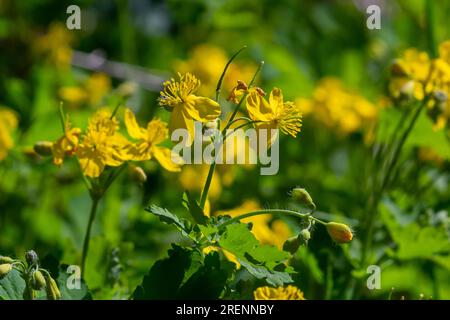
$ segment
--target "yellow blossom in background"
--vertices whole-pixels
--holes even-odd
[[[110,77],[105,74],[101,73],[94,73],[78,86],[66,86],[59,89],[59,96],[63,101],[67,102],[69,106],[77,106],[84,103],[88,103],[94,106],[100,103],[105,95],[111,90],[111,81]]]
[[[190,142],[192,142],[194,137],[194,121],[200,121],[204,123],[214,120],[219,117],[221,112],[220,105],[216,102],[209,98],[195,95],[196,92],[201,85],[199,80],[193,74],[187,73],[183,75],[179,74],[179,82],[172,78],[170,81],[166,81],[163,85],[163,89],[160,93],[159,104],[171,112],[169,127],[171,133],[177,129],[187,129],[190,135]]]
[[[66,119],[64,131],[64,135],[57,140],[57,141],[53,143],[52,147],[53,161],[55,165],[60,166],[62,165],[65,157],[68,156],[72,156],[76,151],[78,147],[79,141],[79,137],[81,133],[81,129],[77,128],[72,128],[69,119]]]
[[[179,182],[182,188],[191,192],[201,192],[204,186],[205,181],[208,174],[209,169],[209,165],[203,164],[199,164],[197,165],[193,164],[183,166],[181,173],[179,175]],[[222,191],[222,186],[221,179],[219,173],[215,170],[212,180],[208,195],[212,199],[217,199]]]
[[[361,96],[344,87],[340,80],[335,78],[328,77],[322,79],[314,90],[311,99],[300,98],[295,101],[305,116],[311,117],[323,125],[331,129],[336,129],[340,134],[344,135],[353,133],[370,126],[376,119],[378,112],[376,106]]]
[[[174,172],[181,171],[182,160],[179,155],[175,154],[168,148],[157,146],[168,138],[168,133],[167,124],[157,118],[148,123],[147,128],[140,127],[137,122],[134,114],[128,107],[125,111],[125,124],[129,135],[139,141],[131,146],[130,151],[133,160],[138,161],[142,161],[149,160],[153,157],[160,163],[162,167],[169,171]],[[177,159],[176,163],[171,159]]]
[[[63,23],[52,23],[49,27],[48,31],[44,36],[38,37],[34,45],[36,52],[40,54],[45,54],[48,58],[49,62],[53,64],[58,68],[63,69],[68,69],[70,65],[72,57],[72,48],[71,50],[72,37],[71,33]]]
[[[107,110],[99,110],[90,118],[87,131],[78,147],[76,154],[83,172],[86,176],[94,178],[100,176],[106,166],[110,166],[114,167],[119,166],[125,161],[130,159],[128,152],[130,145],[129,141],[118,132],[119,125],[116,117],[111,117],[111,113]]]
[[[241,268],[241,264],[240,263],[234,254],[224,249],[214,245],[212,245],[205,247],[203,250],[203,254],[206,255],[213,251],[220,252],[222,252],[227,259],[235,264],[237,269],[239,269]]]
[[[418,157],[421,162],[425,162],[434,163],[436,166],[441,167],[444,163],[445,161],[433,148],[429,147],[420,147],[418,150]]]
[[[14,143],[12,135],[13,131],[17,128],[18,120],[17,116],[15,112],[7,108],[0,107],[0,161],[6,158],[10,149],[14,146]]]
[[[246,100],[247,111],[251,119],[255,121],[260,121],[260,123],[256,123],[255,127],[258,129],[265,129],[269,130],[274,129],[279,129],[285,134],[295,137],[300,131],[302,124],[302,114],[299,107],[292,102],[284,100],[282,92],[279,88],[274,88],[270,93],[268,101],[256,90],[250,91]],[[276,137],[276,135],[272,136],[268,131],[268,137],[269,145],[271,145]]]
[[[201,44],[192,49],[187,60],[176,62],[175,69],[182,73],[191,73],[196,75],[202,83],[202,87],[199,88],[199,94],[204,95],[209,95],[214,93],[216,89],[217,83],[229,58],[225,51],[222,48],[207,44]],[[256,67],[252,64],[247,63],[244,65],[232,63],[229,67],[223,82],[223,90],[230,91],[234,85],[236,79],[251,79],[256,69]]]
[[[289,285],[285,287],[279,287],[275,288],[266,286],[257,288],[254,292],[254,299],[257,300],[305,300],[304,296],[302,291],[301,291],[296,287],[292,285]]]
[[[253,226],[251,231],[257,240],[264,244],[274,245],[280,249],[282,249],[284,242],[293,235],[287,224],[280,220],[276,220],[271,223],[272,215],[258,215],[240,220],[245,223],[251,222]],[[242,205],[233,209],[216,212],[216,215],[228,215],[233,217],[252,211],[260,210],[261,208],[255,200],[246,200]]]

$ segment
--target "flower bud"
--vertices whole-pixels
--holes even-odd
[[[283,246],[283,250],[292,253],[290,254],[295,254],[300,246],[300,242],[297,236],[293,236],[295,237],[288,238],[284,243]]]
[[[145,183],[147,180],[147,176],[145,172],[141,167],[137,166],[131,166],[130,169],[130,174],[131,178],[141,184]]]
[[[300,233],[299,235],[299,239],[306,244],[307,242],[311,237],[310,231],[308,229],[303,229]]]
[[[33,250],[29,250],[25,255],[26,262],[27,262],[29,266],[37,264],[39,259],[37,253]]]
[[[327,231],[331,238],[337,243],[346,243],[351,241],[353,237],[353,235],[352,230],[347,225],[340,223],[332,222],[328,222],[326,225]]]
[[[40,290],[46,287],[46,283],[45,279],[41,271],[38,270],[34,272],[31,279],[31,285],[34,290]]]
[[[41,156],[48,156],[52,155],[53,143],[49,141],[38,141],[40,142],[36,142],[33,148],[36,153]]]
[[[122,97],[126,99],[132,96],[136,92],[138,87],[136,83],[135,82],[127,81],[128,82],[121,83],[117,88],[117,93]]]
[[[0,256],[0,264],[10,263],[14,262],[14,259],[11,258],[7,256]]]
[[[2,278],[6,276],[12,269],[12,264],[8,263],[4,263],[6,264],[0,264],[0,278]]]
[[[52,277],[48,276],[46,276],[45,279],[46,284],[46,288],[47,298],[50,300],[58,300],[61,298],[61,294],[56,282]]]
[[[295,188],[290,192],[291,197],[299,203],[304,205],[314,210],[316,209],[316,206],[307,190],[303,188]]]

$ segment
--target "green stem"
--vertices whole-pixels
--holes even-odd
[[[225,66],[225,67],[220,77],[216,87],[216,99],[214,99],[218,102],[219,101],[221,89],[224,77],[228,68],[232,62],[243,50],[247,48],[247,46],[244,46],[236,52],[229,60]]]
[[[425,6],[426,18],[426,22],[427,34],[429,50],[430,55],[434,58],[437,56],[436,51],[436,43],[434,29],[434,9],[433,2],[435,2],[435,0],[426,0]]]
[[[263,210],[258,210],[242,214],[238,216],[232,218],[216,226],[219,228],[227,227],[226,226],[239,221],[243,219],[255,216],[266,214],[275,214],[293,216],[297,218],[313,220],[326,226],[326,223],[314,217],[309,213],[300,213],[295,211],[282,209],[261,209]]]
[[[83,246],[81,265],[81,275],[82,279],[84,277],[85,267],[86,260],[89,248],[90,236],[93,223],[95,219],[96,214],[98,206],[100,199],[100,197],[92,196],[92,204],[89,219],[85,236]]]
[[[209,190],[211,184],[214,171],[216,164],[216,159],[214,159],[210,166],[203,190],[201,196],[199,206],[203,210],[205,205]],[[227,124],[224,128],[221,133],[222,137],[224,137],[222,143],[227,139],[223,135],[230,126],[234,119],[241,105],[246,98],[248,94],[246,92],[242,98],[236,106]],[[259,66],[254,75],[249,85],[249,87],[253,84],[264,63],[263,60]],[[219,83],[222,81],[219,79]]]

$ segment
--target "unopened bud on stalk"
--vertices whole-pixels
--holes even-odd
[[[46,284],[46,288],[47,298],[51,300],[58,300],[61,298],[61,294],[56,282],[52,277],[48,276],[45,277]]]
[[[29,250],[25,255],[26,262],[27,262],[29,266],[37,264],[39,259],[37,253],[33,250]]]
[[[283,250],[292,253],[290,254],[294,254],[297,251],[300,246],[300,242],[297,236],[293,236],[295,237],[288,238],[284,243],[283,246]]]
[[[308,241],[311,237],[310,231],[307,229],[303,229],[300,233],[298,237],[299,237],[299,239],[302,243],[303,244],[307,244]]]
[[[351,241],[353,237],[353,235],[352,231],[349,226],[346,225],[341,223],[331,222],[327,222],[326,225],[327,231],[331,238],[337,243],[347,243]]]
[[[8,263],[4,263],[6,264],[0,264],[0,278],[2,278],[6,276],[12,269],[12,264]]]
[[[11,258],[7,256],[0,256],[0,264],[10,263],[14,262],[14,259]]]
[[[121,96],[126,99],[130,97],[135,93],[137,89],[137,84],[134,82],[128,81],[119,85],[117,89],[117,93]]]
[[[41,156],[48,156],[52,155],[52,153],[53,143],[49,141],[38,141],[40,142],[36,142],[33,148],[36,153]]]
[[[295,188],[290,192],[291,197],[299,203],[309,207],[314,210],[316,209],[316,206],[313,201],[312,198],[306,189],[302,188]]]
[[[46,287],[46,281],[41,271],[38,270],[34,272],[31,279],[31,285],[34,290],[40,290]]]
[[[147,180],[147,176],[145,172],[141,167],[137,166],[131,166],[130,169],[130,174],[131,178],[141,184],[145,183]]]

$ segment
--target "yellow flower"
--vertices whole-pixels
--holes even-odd
[[[12,134],[13,130],[17,128],[18,123],[18,119],[16,114],[12,110],[5,108],[0,108],[0,161],[6,158],[9,151],[14,145]]]
[[[191,192],[201,192],[204,186],[205,181],[208,174],[209,169],[209,165],[202,164],[200,165],[185,165],[182,170],[179,176],[179,181],[182,188]],[[222,184],[221,177],[217,170],[214,170],[213,176],[208,195],[212,199],[217,199],[222,191]]]
[[[346,243],[351,241],[353,237],[353,234],[351,228],[346,225],[341,223],[331,222],[327,222],[326,227],[327,231],[331,238],[337,243]]]
[[[281,287],[275,288],[266,286],[257,288],[254,292],[254,299],[257,300],[305,300],[304,296],[302,291],[301,291],[296,287],[292,285],[288,285],[287,287]]]
[[[257,90],[250,90],[246,100],[247,110],[251,119],[255,121],[262,121],[256,124],[256,129],[274,129],[278,128],[285,134],[295,137],[300,130],[302,125],[302,115],[300,110],[293,102],[285,101],[284,102],[282,93],[280,89],[274,88],[270,93],[268,102]],[[271,145],[276,137],[276,135],[272,136],[268,133],[268,138]]]
[[[158,146],[161,143],[168,137],[168,133],[167,124],[158,119],[154,119],[148,123],[147,128],[140,127],[137,122],[134,113],[129,109],[125,109],[125,124],[129,135],[133,138],[138,140],[138,142],[132,146],[130,152],[133,158],[132,159],[136,161],[141,161],[150,160],[153,156],[160,163],[162,167],[169,171],[174,172],[181,171],[182,159],[177,154],[172,153],[170,149]],[[172,159],[176,159],[175,163]]]
[[[100,110],[93,115],[89,122],[87,131],[76,152],[83,174],[89,177],[95,178],[100,176],[106,166],[114,167],[119,166],[125,161],[130,160],[130,156],[128,152],[130,145],[129,141],[123,136],[117,132],[119,127],[117,119],[111,116],[110,112],[106,110]]]
[[[62,165],[65,157],[68,156],[72,156],[76,151],[78,147],[79,141],[79,137],[81,133],[81,129],[77,128],[72,128],[69,119],[66,119],[65,127],[64,131],[65,131],[64,135],[57,140],[57,141],[53,143],[52,147],[53,161],[55,165],[60,166]]]
[[[357,131],[363,128],[370,127],[377,117],[377,108],[363,97],[346,88],[339,79],[328,77],[320,80],[318,86],[313,90],[313,95],[311,99],[298,98],[295,102],[305,115],[311,116],[320,123],[328,127],[336,130],[341,135],[346,135]]]
[[[59,89],[59,95],[62,100],[66,101],[69,105],[76,106],[88,102],[92,105],[96,105],[101,102],[102,98],[111,90],[111,82],[110,78],[106,75],[102,73],[94,73],[87,78],[81,85],[77,86],[69,86],[63,87]]]
[[[210,94],[216,90],[217,81],[218,81],[229,58],[226,53],[222,48],[213,46],[209,44],[202,44],[193,48],[189,53],[189,58],[185,61],[180,61],[175,64],[175,69],[183,73],[189,72],[197,75],[202,84],[202,85],[199,89],[199,94],[204,95]],[[223,79],[222,90],[228,91],[232,89],[235,79],[250,79],[256,70],[256,66],[252,63],[247,63],[243,65],[232,62],[229,66],[225,78]]]
[[[56,66],[61,69],[67,69],[70,65],[72,57],[72,50],[70,46],[72,41],[72,36],[70,32],[67,28],[64,23],[54,23],[50,25],[47,33],[43,36],[38,38],[35,43],[35,48],[38,53],[44,53],[48,58],[50,62]]]
[[[195,93],[200,86],[200,82],[196,77],[189,73],[183,75],[179,74],[179,81],[173,79],[164,83],[163,91],[160,92],[160,96],[158,100],[160,105],[172,112],[169,124],[170,133],[179,128],[187,129],[190,136],[190,142],[192,142],[194,137],[194,120],[205,123],[216,119],[220,114],[221,110],[218,103],[206,97],[196,96]]]

